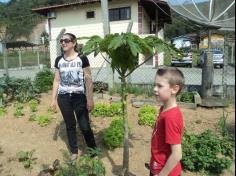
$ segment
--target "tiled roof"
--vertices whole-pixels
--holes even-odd
[[[102,1],[100,0],[75,0],[75,2],[66,3],[58,5],[56,5],[41,7],[32,9],[32,11],[36,12],[40,14],[46,15],[49,11],[54,9],[63,8],[71,6],[85,4],[90,3],[94,3]],[[163,4],[167,4],[166,1],[167,0],[141,0],[144,1],[150,2],[155,1],[157,3]],[[107,0],[109,1],[111,0]]]
[[[32,11],[42,14],[46,14],[49,11],[54,9],[67,7],[77,5],[83,4],[92,3],[100,2],[100,0],[77,0],[74,2],[66,3],[58,5],[54,5],[50,6],[42,7],[32,9]]]

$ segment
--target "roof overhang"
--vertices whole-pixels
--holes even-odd
[[[38,13],[42,15],[47,15],[47,13],[56,9],[67,8],[73,6],[85,4],[92,3],[100,2],[100,0],[77,0],[76,2],[66,3],[58,5],[49,6],[36,8],[32,9],[32,11]]]
[[[6,47],[7,49],[12,48],[20,48],[25,47],[23,48],[30,47],[39,46],[37,45],[36,44],[25,41],[13,41],[11,42],[6,42]]]
[[[172,22],[171,17],[171,10],[169,6],[166,1],[162,0],[140,0],[141,3],[146,10],[146,11],[152,20],[155,20],[156,18],[156,10],[158,10],[158,21],[161,23],[170,23]]]
[[[155,12],[157,8],[159,11],[159,21],[168,22],[166,23],[171,23],[171,13],[170,8],[165,0],[139,0],[144,7],[144,8],[148,8],[147,14],[152,18],[150,19],[155,19]],[[102,1],[100,0],[78,0],[75,2],[62,4],[60,5],[56,5],[43,7],[37,8],[32,9],[32,11],[38,13],[42,15],[47,15],[48,12],[58,9],[64,8],[68,8],[72,6],[83,5],[83,4],[94,3],[99,3]],[[112,0],[107,0],[110,1]]]

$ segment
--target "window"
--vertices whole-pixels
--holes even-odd
[[[121,8],[109,9],[109,20],[112,21],[128,20],[132,19],[131,18],[131,8],[129,7],[123,7],[125,8]]]
[[[95,18],[95,12],[93,11],[89,11],[88,13],[87,11],[86,17],[87,15],[87,19],[94,18]]]

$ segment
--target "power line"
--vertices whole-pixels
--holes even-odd
[[[170,15],[164,10],[153,0],[152,1],[163,13],[172,18],[172,16]],[[190,28],[194,30],[199,29],[197,28],[193,28],[195,27],[191,26],[184,24],[184,25],[189,27]],[[183,22],[177,18],[175,18],[176,21]],[[182,18],[186,20],[184,17]]]

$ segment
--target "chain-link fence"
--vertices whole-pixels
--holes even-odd
[[[53,68],[54,66],[54,62],[56,57],[61,54],[61,50],[59,46],[59,41],[55,40],[50,41],[50,46],[48,50],[44,48],[37,47],[29,49],[16,50],[8,50],[7,55],[9,71],[9,75],[23,78],[24,77],[29,77],[33,78],[35,74],[39,71],[40,66],[44,65]],[[224,48],[224,68],[214,68],[213,85],[213,94],[222,97],[235,97],[235,91],[234,93],[235,83],[235,46],[234,41],[227,41],[226,39],[225,46],[221,46]],[[128,82],[135,85],[146,85],[153,86],[155,74],[157,69],[155,64],[161,59],[155,56],[151,60],[133,72],[128,78]],[[186,88],[190,91],[196,90],[200,92],[202,84],[202,75],[202,68],[197,65],[200,56],[197,52],[193,58],[193,68],[178,67],[183,73],[185,77]],[[90,63],[92,71],[93,81],[100,81],[108,83],[111,74],[110,69],[107,69],[108,64],[104,61],[103,55],[99,55],[94,58],[93,54],[88,56]],[[1,77],[4,73],[3,55],[1,53],[0,58],[0,75]],[[164,58],[164,65],[170,65],[170,59],[165,53]],[[114,76],[114,83],[120,83],[119,76],[115,71]],[[20,73],[19,70],[23,70]],[[27,67],[29,69],[24,69]]]
[[[36,48],[12,49],[8,49],[6,52],[7,65],[8,69],[14,69],[12,68],[19,69],[23,69],[29,67],[33,67],[42,65],[46,65],[48,66],[50,64],[49,51],[48,49],[38,47]],[[0,54],[0,69],[4,69],[4,55],[2,54]]]

